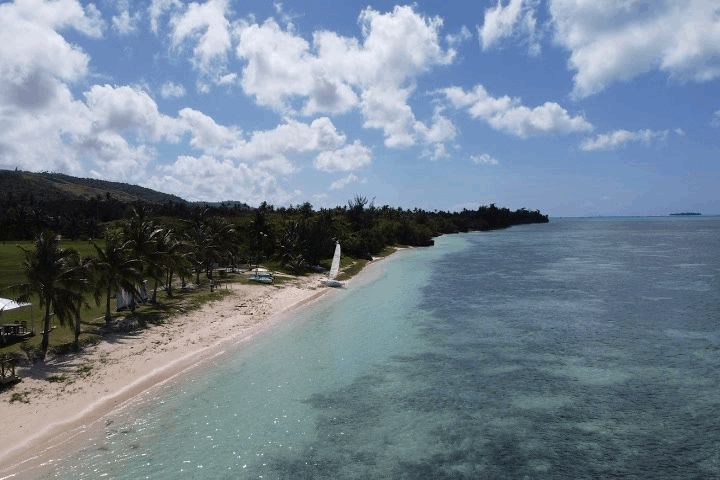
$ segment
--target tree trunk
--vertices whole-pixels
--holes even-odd
[[[200,283],[200,269],[198,268],[196,268],[196,285],[199,285]]]
[[[167,289],[168,297],[172,297],[172,287],[173,271],[169,269],[168,276]]]
[[[105,319],[106,327],[109,327],[111,323],[111,313],[110,309],[111,301],[111,288],[109,285],[107,289],[106,306]]]
[[[75,322],[75,327],[74,336],[75,334],[74,347],[77,352],[80,348],[79,341],[79,337],[81,333],[81,320],[79,312],[79,310],[76,315]]]
[[[153,295],[151,301],[151,302],[153,305],[157,304],[157,295],[158,285],[158,281],[159,280],[155,279],[154,286]]]
[[[43,336],[41,344],[42,355],[42,359],[44,362],[46,355],[49,345],[50,319],[50,300],[46,299],[45,317],[43,327]]]

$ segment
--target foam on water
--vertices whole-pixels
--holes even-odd
[[[58,462],[53,472],[58,478],[281,478],[654,478],[719,478],[720,470],[720,223],[718,219],[658,219],[650,220],[562,220],[504,231],[441,237],[434,248],[405,251],[387,262],[373,282],[355,285],[332,300],[322,300],[239,350],[217,358],[215,364],[153,391],[116,417],[79,452]]]

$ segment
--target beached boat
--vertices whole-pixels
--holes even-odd
[[[273,283],[273,276],[272,272],[270,272],[264,269],[256,268],[253,272],[248,278],[251,281],[262,283],[269,284]]]
[[[330,269],[327,280],[323,280],[322,283],[327,286],[336,288],[343,287],[343,283],[335,279],[339,272],[340,261],[341,253],[341,248],[339,242],[336,242],[336,246]]]

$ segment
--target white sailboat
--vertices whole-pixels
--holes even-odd
[[[339,272],[341,252],[341,248],[339,242],[336,242],[336,246],[330,269],[327,280],[323,280],[322,283],[327,286],[332,287],[342,287],[343,283],[335,279]]]

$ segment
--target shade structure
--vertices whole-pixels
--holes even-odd
[[[13,310],[30,306],[30,303],[19,303],[13,300],[4,298],[0,298],[0,312]]]

